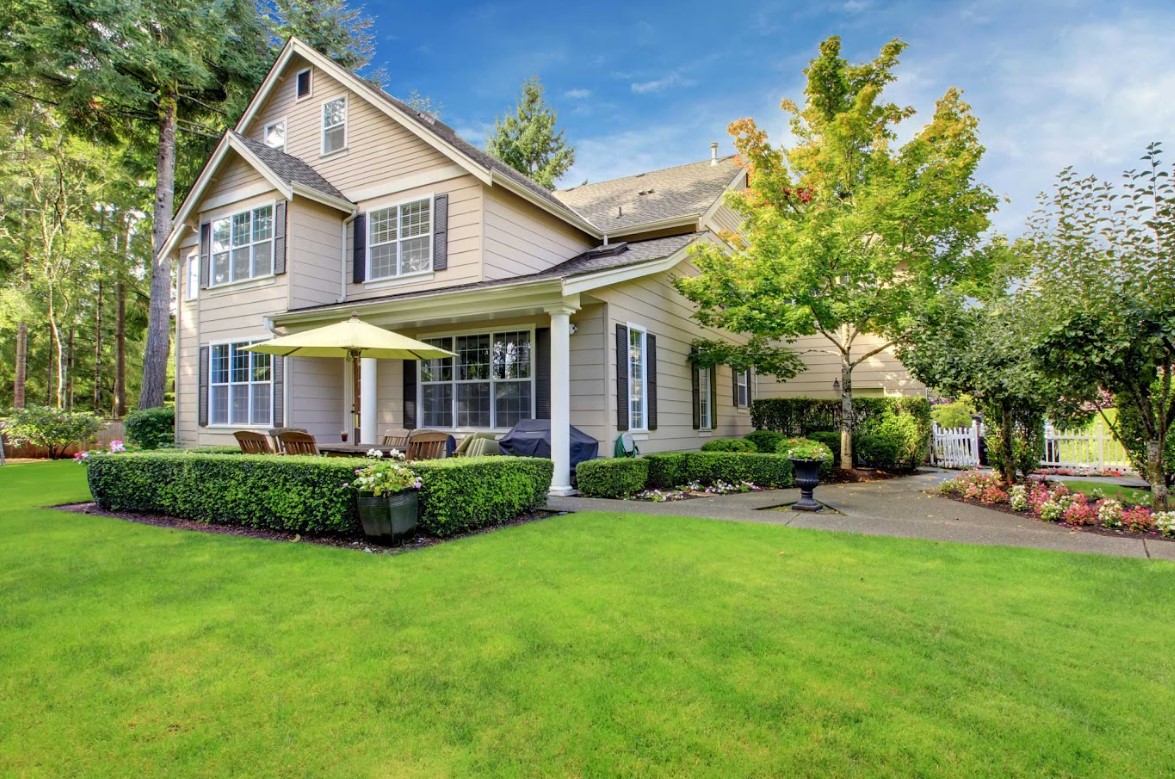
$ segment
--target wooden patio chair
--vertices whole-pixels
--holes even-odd
[[[423,431],[409,436],[406,454],[407,461],[434,459],[440,459],[446,457],[449,434],[436,431]]]
[[[394,448],[402,452],[406,451],[409,440],[409,435],[405,433],[399,434],[388,433],[383,436],[382,441],[382,446]]]
[[[233,434],[244,454],[272,454],[273,450],[270,445],[268,438],[263,434],[251,431],[238,431]]]
[[[282,451],[289,455],[318,455],[319,453],[315,438],[308,433],[293,431],[286,431],[278,434]]]
[[[279,453],[283,452],[282,446],[279,438],[280,434],[287,432],[292,432],[307,433],[307,429],[286,427],[267,429],[267,434],[270,438],[272,443],[272,447],[275,452]]]

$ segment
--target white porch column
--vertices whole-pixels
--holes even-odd
[[[570,325],[569,316],[578,309],[564,305],[546,309],[550,316],[551,330],[551,380],[550,384],[551,400],[551,440],[554,471],[550,491],[550,495],[563,496],[574,494],[570,479]]]
[[[378,443],[377,434],[377,417],[378,413],[377,386],[377,360],[373,358],[360,358],[360,441],[355,443],[373,444]]]

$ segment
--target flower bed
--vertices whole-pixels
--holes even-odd
[[[1063,483],[1038,481],[1006,487],[997,474],[976,471],[970,471],[940,485],[940,493],[949,497],[1024,514],[1046,521],[1078,528],[1094,527],[1112,531],[1141,533],[1175,539],[1175,511],[1153,511],[1146,506],[1126,504],[1120,501],[1073,491]]]
[[[643,490],[633,495],[632,499],[656,502],[670,502],[710,496],[760,491],[764,488],[748,481],[733,483],[719,480],[709,485],[704,485],[696,481],[679,486],[674,489],[649,489]]]

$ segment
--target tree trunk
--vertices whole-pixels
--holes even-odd
[[[66,372],[66,395],[65,404],[68,411],[72,412],[74,409],[75,383],[75,365],[76,361],[75,346],[75,329],[72,325],[69,330],[67,345]]]
[[[13,400],[13,408],[24,408],[26,403],[28,332],[28,324],[22,321],[18,324],[16,340],[15,369]]]
[[[1152,495],[1152,508],[1157,511],[1167,511],[1169,502],[1166,472],[1164,460],[1165,437],[1161,432],[1159,437],[1147,442],[1148,481],[1151,487]]]
[[[846,351],[842,351],[841,374],[841,443],[840,468],[847,470],[851,470],[853,466],[853,448],[852,439],[853,417],[852,388],[852,371],[853,367],[850,354]]]
[[[166,94],[161,96],[159,108],[159,135],[157,155],[157,175],[153,213],[153,259],[151,269],[148,324],[144,356],[141,393],[138,408],[145,409],[163,406],[170,339],[170,325],[171,261],[162,251],[163,245],[172,228],[176,150],[176,123],[177,101],[174,95]]]
[[[92,408],[95,413],[100,413],[101,405],[102,350],[103,342],[103,317],[104,288],[103,279],[99,278],[97,290],[97,298],[95,310],[95,331],[94,364],[92,395]]]
[[[116,285],[115,362],[115,376],[113,416],[118,419],[122,419],[127,411],[126,374],[126,350],[125,331],[126,309],[126,282],[120,279]]]
[[[1009,486],[1016,483],[1016,469],[1014,455],[1014,439],[1015,433],[1012,409],[1004,403],[1001,407],[1001,433],[998,441],[1001,454],[1001,476],[1005,484]]]

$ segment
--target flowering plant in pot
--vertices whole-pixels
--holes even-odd
[[[824,443],[802,438],[788,438],[780,442],[777,447],[777,452],[788,457],[793,465],[795,480],[801,491],[800,499],[793,505],[793,509],[807,511],[819,511],[824,507],[813,499],[813,492],[819,482],[819,472],[821,464],[833,461],[832,451]]]
[[[378,458],[376,462],[355,470],[355,478],[346,485],[358,490],[357,503],[358,511],[365,535],[371,538],[395,542],[405,538],[416,528],[418,512],[418,492],[421,486],[421,479],[397,458],[386,459]]]

